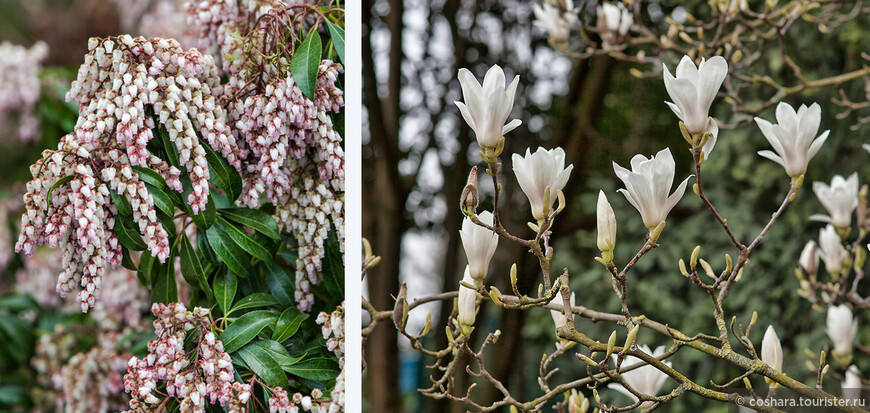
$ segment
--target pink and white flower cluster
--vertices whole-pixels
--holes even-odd
[[[211,329],[213,325],[208,309],[198,307],[189,312],[182,303],[161,304],[156,302],[151,309],[156,318],[153,324],[157,338],[150,340],[148,344],[149,354],[143,359],[131,358],[128,363],[128,372],[124,377],[124,388],[132,397],[129,406],[132,412],[146,410],[166,397],[180,399],[181,412],[205,412],[205,401],[227,407],[228,411],[242,413],[251,395],[251,385],[234,381],[232,362],[228,354],[224,351],[222,342],[216,339]],[[184,350],[184,343],[188,332],[194,330],[196,346],[195,356],[191,361],[190,354]],[[158,391],[158,382],[165,382],[165,395]]]
[[[98,345],[86,352],[76,354],[61,368],[60,372],[53,375],[52,379],[55,389],[59,393],[57,399],[57,411],[72,412],[99,412],[118,411],[124,408],[123,386],[122,373],[125,369],[126,365],[125,361],[129,355],[115,349],[123,335],[118,333],[111,333],[101,337]]]
[[[0,139],[6,138],[10,122],[17,126],[16,132],[18,140],[25,142],[38,140],[40,128],[39,121],[35,113],[35,107],[40,95],[40,82],[38,77],[41,66],[41,61],[48,55],[48,46],[42,42],[38,42],[29,48],[3,41],[0,45],[0,129],[3,133]]]
[[[64,250],[63,269],[57,281],[57,291],[63,296],[81,286],[77,296],[83,312],[93,306],[107,269],[121,262],[121,246],[112,231],[118,210],[109,194],[114,191],[129,200],[135,225],[143,237],[149,252],[163,263],[170,253],[168,235],[158,219],[152,196],[133,166],[143,167],[160,174],[170,189],[182,192],[181,171],[149,152],[146,146],[155,136],[152,130],[159,126],[165,127],[170,142],[177,149],[180,163],[190,174],[192,190],[187,199],[195,213],[204,209],[209,193],[209,170],[199,135],[238,169],[242,155],[226,125],[224,109],[214,101],[220,87],[213,59],[194,50],[185,53],[175,40],[134,38],[126,35],[114,38],[89,40],[89,51],[66,98],[80,105],[79,116],[74,132],[63,137],[55,151],[45,150],[41,159],[31,166],[32,180],[28,183],[20,236],[15,249],[31,256],[36,245],[45,244]]]

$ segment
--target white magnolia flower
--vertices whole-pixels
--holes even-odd
[[[461,331],[465,334],[470,334],[471,328],[475,322],[476,312],[476,303],[477,295],[475,291],[460,284],[458,292],[458,323],[459,321]],[[467,265],[462,281],[470,285],[474,285],[475,281],[470,274],[469,268]]]
[[[779,124],[775,125],[756,116],[755,121],[776,153],[768,150],[759,151],[758,154],[782,165],[789,176],[796,177],[805,173],[808,163],[818,151],[827,138],[829,131],[824,132],[815,139],[821,120],[821,110],[819,105],[815,103],[808,107],[801,105],[796,113],[793,107],[783,101],[776,107],[776,117]]]
[[[688,177],[679,185],[672,195],[668,196],[673,183],[675,171],[675,162],[669,148],[665,148],[652,157],[648,159],[642,155],[636,155],[631,160],[631,171],[613,162],[614,170],[618,178],[623,181],[625,188],[619,190],[637,210],[641,213],[644,224],[648,229],[653,229],[666,219],[668,214],[684,194]]]
[[[836,355],[846,355],[851,354],[854,339],[857,332],[857,320],[853,320],[853,315],[851,309],[846,305],[830,306],[827,315],[827,324],[826,331],[834,346],[833,353]]]
[[[615,214],[604,192],[600,189],[597,204],[597,246],[599,250],[603,252],[607,251],[611,251],[615,248],[617,225]]]
[[[551,41],[558,43],[566,42],[570,35],[572,28],[577,24],[578,20],[574,9],[572,0],[565,1],[565,7],[567,11],[563,13],[561,9],[553,5],[548,2],[544,2],[542,6],[537,4],[533,4],[533,11],[536,17],[534,24],[548,32]]]
[[[782,372],[783,355],[780,341],[773,327],[774,326],[769,326],[765,333],[762,341],[761,356],[762,360],[776,370]]]
[[[567,318],[561,310],[550,310],[556,328],[567,324]],[[553,299],[552,299],[551,303],[557,305],[561,307],[564,303],[561,293],[557,293]],[[572,292],[570,298],[570,304],[572,307],[575,306],[575,294],[576,293]],[[573,324],[574,320],[572,315],[571,323]]]
[[[653,366],[649,365],[646,365],[627,372],[621,373],[622,379],[631,387],[641,393],[652,396],[656,395],[664,383],[668,376]],[[638,347],[642,351],[655,357],[659,357],[665,353],[665,346],[658,346],[653,353],[647,345],[643,345]],[[626,395],[637,403],[638,398],[618,383],[611,383],[607,386]],[[626,367],[645,362],[640,359],[630,355],[627,355],[623,364]],[[665,361],[664,365],[671,366],[671,362]],[[616,358],[615,353],[612,357]]]
[[[801,253],[799,260],[799,264],[801,268],[806,274],[811,275],[816,273],[818,269],[818,259],[819,261],[818,247],[814,241],[810,240],[807,243]]]
[[[859,202],[858,198],[859,186],[857,173],[854,173],[846,179],[839,175],[834,176],[831,182],[830,186],[822,182],[813,182],[813,189],[817,197],[828,212],[830,216],[820,215],[812,215],[809,219],[830,223],[839,228],[847,228],[851,226],[851,219],[852,213],[857,207]]]
[[[528,148],[524,157],[513,153],[512,160],[513,168],[519,185],[530,201],[533,216],[538,220],[543,220],[551,209],[557,197],[558,191],[564,188],[574,165],[565,166],[565,152],[561,147],[549,150],[539,147],[535,153],[531,153]],[[545,192],[548,185],[550,189],[549,204],[545,205]]]
[[[599,28],[604,28],[609,31],[618,33],[623,36],[627,34],[632,24],[633,18],[633,14],[627,10],[621,2],[616,5],[608,3],[602,3],[597,10],[599,18]]]
[[[463,222],[460,232],[463,248],[466,254],[471,276],[474,280],[474,285],[478,286],[482,286],[482,281],[488,273],[488,267],[498,245],[498,235],[486,228],[473,223],[471,219],[466,217]],[[477,216],[484,223],[492,226],[494,219],[492,213],[485,211]]]
[[[832,274],[838,272],[842,267],[848,252],[842,245],[840,237],[833,226],[829,224],[824,228],[820,230],[819,241],[819,249],[820,255],[825,264],[827,271]]]
[[[664,64],[664,80],[667,91],[674,103],[666,102],[671,109],[683,122],[690,133],[702,133],[709,130],[714,122],[708,115],[710,107],[728,72],[727,62],[720,56],[715,56],[708,61],[703,58],[697,68],[690,57],[684,56],[676,68],[676,77],[675,78]]]
[[[572,389],[569,394],[568,403],[568,413],[585,413],[589,410],[590,404],[589,399],[585,398],[583,394],[578,392],[576,389]]]
[[[859,370],[856,365],[852,365],[845,371],[845,380],[841,383],[844,398],[851,400],[859,399],[862,386],[862,381]]]
[[[513,107],[519,76],[515,77],[509,86],[505,88],[505,74],[500,66],[494,65],[486,73],[482,86],[470,71],[464,68],[460,69],[458,76],[465,102],[454,101],[465,121],[474,130],[479,145],[484,148],[495,148],[503,135],[519,126],[522,122],[516,118],[507,124],[505,123]]]

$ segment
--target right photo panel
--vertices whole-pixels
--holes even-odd
[[[870,6],[862,2],[783,0],[606,1],[562,0],[440,0],[428,1],[370,0],[362,5],[362,227],[364,258],[362,273],[363,412],[548,411],[578,413],[638,411],[697,412],[866,412],[870,366],[870,284],[864,279],[870,236],[867,182],[870,170]]]

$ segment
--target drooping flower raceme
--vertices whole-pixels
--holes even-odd
[[[834,345],[833,352],[835,356],[843,356],[851,354],[854,340],[858,326],[858,321],[853,319],[853,315],[851,310],[846,304],[828,307],[826,332]]]
[[[206,142],[238,169],[241,154],[226,126],[224,110],[216,103],[213,91],[221,86],[212,58],[193,50],[185,53],[174,40],[134,38],[125,35],[115,38],[89,40],[89,51],[66,98],[81,106],[74,132],[63,137],[55,151],[44,151],[41,159],[31,166],[32,177],[24,197],[26,209],[21,222],[21,234],[15,249],[31,255],[35,246],[45,244],[64,250],[64,269],[58,278],[57,291],[63,296],[81,286],[78,296],[83,312],[92,306],[98,294],[104,272],[121,262],[121,246],[112,232],[116,219],[129,220],[129,227],[141,234],[150,254],[163,262],[170,254],[168,234],[161,224],[153,198],[140,174],[158,175],[149,185],[165,185],[168,190],[183,192],[180,170],[150,152],[147,145],[156,136],[158,128],[165,131],[164,143],[178,151],[178,164],[186,169],[190,178],[189,194],[186,199],[195,213],[205,208],[209,192],[209,171],[204,146]],[[124,199],[126,213],[120,218],[115,199]]]
[[[728,72],[727,62],[720,56],[715,56],[708,60],[702,59],[697,68],[690,57],[684,55],[676,69],[676,76],[672,75],[664,63],[664,80],[667,91],[674,103],[665,102],[684,124],[689,133],[700,134],[710,130],[713,120],[709,115],[709,109]]]
[[[615,214],[603,190],[600,190],[597,202],[596,214],[597,218],[597,247],[603,253],[612,252],[615,247],[617,224]]]
[[[781,343],[773,327],[774,326],[769,326],[765,333],[762,341],[761,356],[762,360],[776,370],[781,372],[782,370],[783,357]]]
[[[11,128],[10,124],[15,125],[17,138],[23,142],[36,140],[39,136],[39,120],[36,115],[36,105],[40,95],[40,82],[39,77],[41,62],[48,54],[47,45],[41,41],[28,48],[3,41],[0,45],[0,130],[5,131],[0,138],[14,134],[5,132]]]
[[[688,181],[688,177],[680,184],[672,194],[668,196],[673,183],[675,171],[675,162],[669,149],[665,148],[657,153],[654,157],[647,158],[640,154],[635,156],[631,160],[631,171],[613,162],[613,167],[617,177],[623,181],[626,189],[618,189],[634,207],[641,213],[645,227],[653,229],[666,220],[668,214],[682,197]]]
[[[828,225],[820,230],[819,241],[819,250],[821,259],[824,261],[827,271],[832,274],[837,273],[842,269],[844,261],[849,252],[842,246],[841,239],[833,225]]]
[[[821,120],[821,110],[819,105],[815,103],[808,107],[801,105],[797,112],[788,103],[780,102],[776,109],[776,116],[778,124],[774,125],[767,121],[758,117],[755,118],[756,123],[776,153],[768,150],[759,151],[758,154],[783,166],[790,177],[795,178],[805,173],[808,163],[818,151],[827,138],[829,131],[824,132],[816,138]]]
[[[515,119],[506,124],[507,119],[513,107],[519,76],[515,76],[510,85],[505,88],[506,82],[504,72],[500,66],[494,65],[486,73],[482,86],[468,69],[461,68],[458,76],[463,95],[464,102],[455,101],[463,118],[474,131],[479,145],[483,148],[495,148],[502,137],[522,123],[520,119]]]
[[[518,183],[530,202],[532,214],[538,220],[543,220],[552,211],[552,207],[557,197],[558,190],[564,189],[574,165],[565,166],[565,152],[561,147],[550,150],[539,147],[535,153],[531,153],[528,148],[524,157],[513,153],[512,164]],[[546,191],[549,186],[549,200],[545,199]]]
[[[553,5],[546,1],[542,5],[534,4],[533,9],[535,20],[534,24],[548,32],[550,40],[555,43],[562,43],[567,42],[572,28],[578,24],[578,19],[574,9],[572,0],[566,0],[565,5],[566,11],[563,12],[558,6]]]
[[[807,243],[801,253],[799,260],[799,265],[806,275],[815,275],[818,269],[818,259],[819,261],[818,247],[814,241],[810,240]]]
[[[471,328],[474,324],[476,316],[476,305],[477,293],[473,290],[466,287],[460,284],[458,294],[458,321],[463,334],[470,334]],[[471,277],[469,267],[466,267],[462,281],[470,285],[475,285],[475,280]]]
[[[818,181],[813,183],[813,189],[819,201],[825,208],[828,212],[829,216],[819,214],[810,216],[810,220],[816,220],[833,224],[837,228],[849,228],[851,225],[851,217],[853,212],[857,207],[859,202],[858,197],[859,185],[857,173],[853,173],[846,179],[839,175],[834,176],[830,185]]]
[[[467,257],[470,274],[474,281],[473,285],[478,286],[482,286],[482,281],[487,275],[490,262],[498,246],[498,235],[486,228],[473,223],[471,219],[466,217],[463,222],[460,232],[463,248]],[[494,217],[491,212],[485,211],[477,216],[485,224],[492,226]]]
[[[649,365],[644,365],[633,370],[621,373],[622,379],[631,387],[643,394],[655,396],[658,392],[666,380],[668,376],[653,366]],[[653,353],[648,345],[641,345],[638,349],[654,357],[659,357],[665,353],[665,346],[658,346]],[[637,403],[638,398],[620,384],[616,383],[609,383],[608,387],[624,394]],[[645,363],[643,360],[631,355],[627,355],[622,365],[628,367],[636,364]],[[671,362],[665,360],[664,365],[671,366]],[[613,355],[615,360],[617,355]]]

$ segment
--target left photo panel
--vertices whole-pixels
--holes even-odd
[[[344,1],[216,0],[23,0],[0,2],[0,412],[345,412],[345,21]]]

